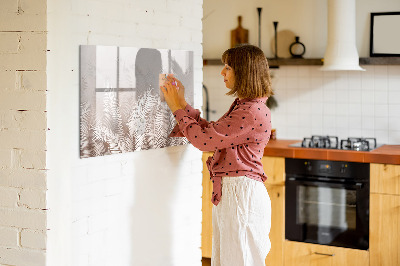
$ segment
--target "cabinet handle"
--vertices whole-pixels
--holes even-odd
[[[332,257],[336,255],[334,254],[330,254],[324,253],[314,252],[314,254],[318,255],[331,256],[332,256]]]

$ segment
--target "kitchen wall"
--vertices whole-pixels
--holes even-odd
[[[48,49],[47,81],[48,95],[47,101],[48,125],[47,155],[48,181],[47,185],[48,223],[47,265],[67,266],[92,265],[201,265],[201,191],[202,172],[201,153],[190,145],[86,159],[79,159],[79,45],[105,45],[193,50],[195,69],[195,107],[200,107],[202,100],[201,90],[202,78],[202,0],[154,0],[142,1],[120,0],[50,0],[47,7]]]
[[[277,131],[278,138],[300,139],[313,134],[334,135],[344,138],[351,136],[376,137],[379,143],[400,144],[400,66],[380,65],[367,65],[364,72],[341,71],[335,72],[321,72],[318,66],[282,66],[278,69],[270,69],[273,76],[273,87],[279,106],[272,111],[272,122]],[[310,0],[304,1],[255,1],[251,2],[231,1],[215,1],[205,0],[203,24],[204,40],[204,58],[219,58],[223,51],[230,47],[230,30],[236,28],[238,15],[243,15],[243,27],[249,29],[250,33],[249,43],[258,45],[258,18],[257,7],[262,7],[262,48],[267,57],[273,56],[272,46],[274,35],[272,21],[279,21],[278,31],[290,31],[299,36],[307,48],[305,58],[322,58],[326,47],[327,31],[327,1]],[[369,57],[369,42],[370,12],[400,11],[400,2],[396,0],[372,1],[356,0],[356,33],[357,47],[360,57]],[[210,92],[210,109],[216,112],[210,115],[211,120],[217,120],[230,105],[233,99],[224,95],[227,92],[220,74],[221,66],[204,66],[204,83]]]
[[[44,265],[46,258],[46,237],[47,221],[46,200],[46,132],[47,128],[46,99],[46,0],[39,0],[32,4],[28,1],[0,1],[0,8],[0,265]]]

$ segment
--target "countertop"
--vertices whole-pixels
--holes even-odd
[[[271,156],[291,158],[311,159],[322,160],[346,161],[353,162],[377,163],[390,164],[396,164],[400,165],[400,145],[383,145],[369,152],[363,151],[342,150],[310,148],[292,147],[288,145],[302,141],[300,140],[270,140],[264,151],[264,156]]]

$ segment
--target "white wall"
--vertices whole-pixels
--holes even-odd
[[[273,21],[279,21],[277,31],[290,31],[300,37],[300,41],[304,43],[306,47],[306,53],[304,56],[308,58],[320,58],[324,56],[327,38],[327,0],[283,0],[279,1],[269,0],[255,0],[251,1],[231,0],[204,0],[203,36],[204,50],[204,58],[220,58],[222,53],[230,46],[230,31],[237,27],[237,17],[242,15],[242,26],[249,30],[249,44],[258,45],[258,15],[257,8],[262,7],[261,20],[261,47],[267,57],[273,56],[274,30]],[[356,0],[356,39],[357,47],[360,57],[369,57],[370,12],[377,12],[400,11],[400,2],[397,0],[384,0],[380,1],[372,0]],[[287,41],[282,38],[281,41]]]
[[[201,153],[189,145],[108,156],[97,158],[79,159],[79,44],[179,49],[193,50],[195,59],[195,107],[200,107],[202,103],[201,87],[202,81],[202,0],[153,0],[143,1],[121,0],[50,0],[48,4],[48,90],[48,126],[50,130],[48,134],[48,190],[49,226],[47,264],[60,266],[81,265],[201,265],[201,191],[202,172]]]
[[[365,72],[340,71],[336,72],[321,72],[318,66],[282,66],[278,69],[272,69],[274,91],[279,107],[272,111],[272,124],[277,130],[277,137],[283,139],[299,139],[319,134],[328,135],[336,135],[340,138],[355,137],[376,137],[381,144],[400,144],[400,66],[388,66],[368,65]],[[272,21],[279,20],[278,30],[290,29],[300,36],[307,48],[306,57],[323,57],[326,44],[326,23],[327,1],[294,1],[286,0],[278,2],[274,1],[250,2],[230,1],[229,6],[233,6],[231,12],[226,1],[215,1],[205,0],[203,25],[204,41],[204,58],[219,58],[223,51],[230,47],[229,31],[236,27],[236,16],[243,15],[243,27],[250,29],[250,43],[257,45],[258,21],[257,6],[263,7],[262,29],[270,29],[262,32],[262,48],[267,56],[271,56],[270,41],[273,36]],[[400,2],[396,0],[373,1],[357,0],[356,4],[357,36],[357,47],[361,57],[369,57],[369,12],[400,11]],[[210,116],[210,120],[216,120],[227,110],[233,99],[224,95],[227,92],[220,74],[222,66],[204,66],[204,82],[210,93],[210,109],[218,111]],[[222,38],[211,38],[218,31]]]
[[[46,0],[39,0],[33,5],[28,1],[0,1],[0,265],[44,265],[46,258],[46,220],[47,216],[46,203],[46,88]]]

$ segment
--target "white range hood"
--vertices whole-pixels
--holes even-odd
[[[359,66],[359,57],[356,46],[356,21],[355,17],[356,13],[355,6],[356,8],[355,0],[328,0],[328,40],[327,47],[325,52],[323,65],[319,70],[328,71],[355,70],[360,71],[366,71]]]

